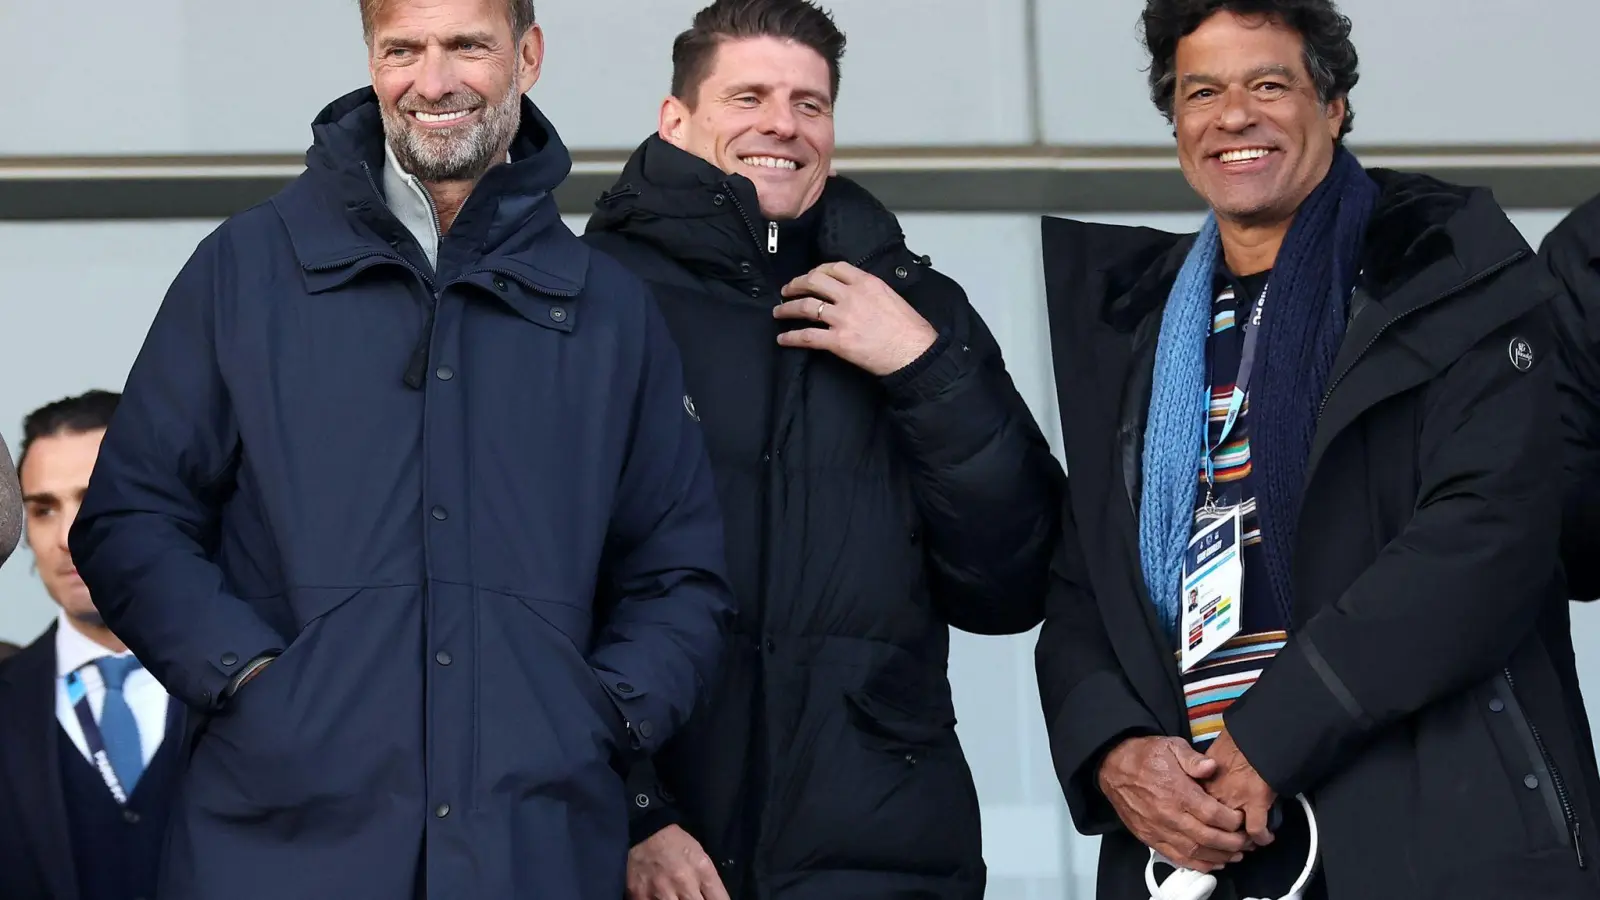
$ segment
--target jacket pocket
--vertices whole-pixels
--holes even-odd
[[[912,710],[865,691],[853,691],[845,695],[852,724],[869,745],[890,752],[914,754],[954,739],[956,720],[952,706],[942,705],[926,710]]]
[[[1490,704],[1491,711],[1506,715],[1514,728],[1528,771],[1521,775],[1524,788],[1537,791],[1557,842],[1573,851],[1577,865],[1581,868],[1586,867],[1581,840],[1581,827],[1575,813],[1565,781],[1536,724],[1526,714],[1516,695],[1514,675],[1508,666],[1493,682],[1495,695]]]
[[[576,689],[595,716],[604,734],[608,736],[610,751],[619,752],[628,750],[629,736],[627,720],[598,674],[590,664],[577,636],[588,634],[591,624],[589,611],[559,601],[545,600],[524,595],[514,595],[515,601],[549,637],[549,645],[573,675]],[[495,591],[485,592],[502,596],[514,596]]]

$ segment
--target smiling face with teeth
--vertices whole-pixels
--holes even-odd
[[[522,36],[513,36],[510,12],[504,0],[390,0],[374,15],[369,43],[369,66],[382,113],[385,135],[404,169],[428,184],[474,182],[496,162],[503,159],[520,123],[520,99],[538,78],[543,45],[540,28],[534,24]]]
[[[1286,231],[1296,210],[1328,172],[1344,118],[1345,100],[1337,97],[1324,104],[1307,69],[1302,36],[1274,19],[1219,11],[1178,42],[1174,65],[1177,74],[1174,119],[1180,164],[1188,181],[1216,213],[1223,230],[1262,227]]]
[[[835,143],[830,68],[821,54],[801,43],[770,37],[723,39],[717,48],[714,64],[692,98],[668,97],[662,104],[659,133],[663,139],[710,162],[726,173],[743,175],[755,184],[763,215],[774,220],[791,220],[806,211],[819,200],[831,169]]]

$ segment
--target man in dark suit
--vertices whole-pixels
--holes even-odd
[[[43,635],[0,667],[0,893],[8,900],[141,900],[155,896],[157,868],[170,798],[176,786],[184,756],[185,713],[104,624],[74,566],[68,547],[68,534],[119,395],[94,390],[41,408],[26,418],[18,466],[26,511],[27,539],[43,584],[61,609],[58,618]]]

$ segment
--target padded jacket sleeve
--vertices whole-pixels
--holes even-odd
[[[726,578],[722,518],[701,431],[687,410],[680,355],[656,304],[649,299],[642,305],[644,334],[643,363],[633,401],[632,425],[606,551],[607,571],[601,573],[611,604],[589,660],[626,720],[634,750],[649,756],[680,727],[704,697],[720,664],[725,632],[733,607],[731,587]]]
[[[943,335],[919,360],[883,379],[890,398],[890,413],[909,463],[922,520],[933,595],[952,627],[979,634],[1014,634],[1028,631],[1041,622],[1050,558],[1056,540],[1063,476],[1060,466],[1004,366],[1001,351],[984,322],[961,293],[959,300],[961,327],[957,333]]]
[[[1495,671],[1534,627],[1556,571],[1559,485],[1545,474],[1558,446],[1551,355],[1522,373],[1507,360],[1506,347],[1512,335],[1527,337],[1535,348],[1551,345],[1547,310],[1541,306],[1484,339],[1453,363],[1427,391],[1419,439],[1420,490],[1413,519],[1334,603],[1314,614],[1294,635],[1253,687],[1224,714],[1225,725],[1248,761],[1280,795],[1292,795],[1314,786],[1372,734]]]
[[[1585,601],[1600,598],[1600,270],[1595,263],[1600,246],[1600,223],[1592,211],[1586,216],[1575,215],[1546,238],[1539,254],[1561,287],[1553,302],[1559,407],[1565,489],[1562,513],[1562,557],[1571,599]]]
[[[72,558],[107,624],[162,684],[192,707],[209,712],[223,708],[228,682],[253,659],[281,650],[287,642],[243,600],[233,594],[209,554],[216,542],[219,517],[239,459],[240,441],[227,388],[218,365],[214,328],[216,304],[228,294],[222,244],[214,234],[200,245],[166,294],[127,380],[123,395],[102,443],[86,496],[69,535]]]

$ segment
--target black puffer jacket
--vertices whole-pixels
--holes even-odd
[[[1038,624],[1060,505],[1060,468],[1004,369],[997,345],[959,287],[908,250],[896,219],[852,181],[833,177],[819,203],[814,259],[851,261],[884,279],[942,333],[938,344],[908,369],[881,380],[826,353],[778,347],[772,308],[780,299],[754,187],[654,137],[641,147],[591,219],[585,241],[625,262],[651,285],[682,352],[688,389],[706,435],[725,515],[729,569],[740,608],[736,636],[709,705],[654,761],[659,787],[636,777],[636,841],[675,818],[707,848],[734,898],[980,897],[985,879],[974,784],[957,739],[947,672],[948,626],[989,634],[1022,633]]]
[[[1280,794],[1308,793],[1321,822],[1322,880],[1313,896],[1341,900],[1568,900],[1600,896],[1600,784],[1576,674],[1556,555],[1559,495],[1553,346],[1547,303],[1555,289],[1488,191],[1455,187],[1423,176],[1372,170],[1382,192],[1368,229],[1361,278],[1312,444],[1294,550],[1291,637],[1254,686],[1223,715],[1226,727],[1253,768]],[[1126,735],[1190,733],[1173,648],[1160,628],[1138,567],[1139,466],[1161,312],[1193,237],[1047,218],[1043,238],[1053,349],[1071,479],[1070,511],[1037,652],[1039,682],[1055,766],[1079,830],[1102,835],[1099,900],[1143,900],[1146,851],[1122,824],[1097,785],[1096,764],[1104,750]],[[1225,869],[1215,900],[1236,898]]]

